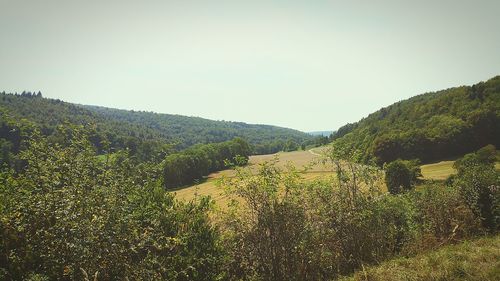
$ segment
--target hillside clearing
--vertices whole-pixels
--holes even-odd
[[[443,161],[439,162],[430,164],[422,165],[421,168],[422,175],[424,179],[443,180],[444,180],[451,175],[456,173],[456,171],[453,167],[453,165],[455,161]]]
[[[451,175],[456,174],[456,170],[452,167],[455,161],[443,161],[424,165],[421,166],[422,178],[429,180],[445,180]],[[495,165],[496,170],[500,170],[500,164],[498,161]]]
[[[284,169],[291,165],[300,171],[303,178],[307,180],[313,180],[332,175],[332,166],[321,162],[321,154],[325,147],[316,148],[304,151],[282,152],[271,154],[250,156],[249,163],[245,169],[248,169],[252,172],[256,172],[260,164],[277,159],[276,167]],[[185,200],[192,200],[196,195],[201,196],[210,196],[219,204],[225,202],[226,196],[223,189],[217,185],[217,181],[223,177],[231,177],[235,175],[235,170],[226,170],[214,173],[208,176],[205,182],[173,191],[178,199]]]

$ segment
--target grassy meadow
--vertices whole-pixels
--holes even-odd
[[[453,167],[454,161],[441,161],[436,163],[426,164],[421,166],[422,178],[428,180],[446,180],[450,175],[458,173]],[[500,170],[500,161],[495,164],[495,170]]]
[[[455,161],[442,161],[440,162],[423,165],[421,166],[421,170],[423,178],[425,179],[438,180],[444,180],[447,178],[451,175],[456,173],[456,171],[453,167],[453,165]]]
[[[301,172],[301,176],[307,180],[314,180],[333,175],[333,167],[329,164],[322,163],[323,155],[329,146],[323,146],[306,150],[287,152],[281,152],[273,154],[259,155],[250,156],[249,163],[244,169],[248,169],[253,172],[257,171],[259,165],[267,161],[271,161],[275,158],[279,159],[276,166],[282,169],[286,169],[288,165],[292,165]],[[217,182],[223,177],[231,177],[235,175],[235,171],[230,169],[225,170],[213,173],[208,176],[205,181],[191,186],[177,189],[173,191],[178,199],[189,201],[196,196],[211,196],[218,204],[227,202],[227,197],[222,187],[218,186]],[[422,179],[427,180],[436,180],[441,181],[456,173],[456,170],[452,167],[455,161],[450,160],[421,165]],[[495,164],[496,169],[500,171],[500,163]]]
[[[327,147],[312,148],[314,149],[289,152],[281,152],[273,154],[250,156],[249,163],[244,169],[248,169],[253,172],[257,171],[259,164],[278,158],[277,167],[282,169],[286,169],[288,165],[292,165],[301,172],[302,178],[309,180],[313,180],[332,175],[333,167],[330,165],[322,163],[322,154]],[[222,187],[218,187],[217,181],[223,177],[231,177],[235,175],[235,171],[230,169],[222,171],[210,174],[205,181],[188,187],[177,189],[173,191],[178,199],[185,200],[189,200],[193,198],[197,195],[202,196],[210,196],[218,203],[225,203],[227,198]]]

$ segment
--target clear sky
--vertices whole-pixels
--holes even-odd
[[[500,1],[423,0],[365,1],[255,1],[189,1],[155,1],[31,0],[0,0],[0,91],[14,92],[41,90],[44,96],[77,103],[196,116],[213,119],[277,125],[306,131],[333,130],[346,123],[356,121],[379,108],[420,93],[481,81],[500,74]]]

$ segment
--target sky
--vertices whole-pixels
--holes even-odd
[[[354,122],[380,108],[421,93],[476,83],[500,74],[500,1],[423,0],[349,1],[258,1],[225,1],[81,0],[0,0],[0,92],[41,91],[45,97],[56,98],[75,103],[203,117],[211,119],[275,125],[306,131],[333,130],[349,122]]]

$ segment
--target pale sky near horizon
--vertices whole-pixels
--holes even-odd
[[[418,94],[486,80],[500,73],[500,1],[423,0],[419,1],[205,1],[142,1],[0,0],[0,92],[42,91],[45,97],[57,98],[70,102],[202,117],[212,119],[276,125],[307,131],[334,130],[348,122],[353,122],[382,107]]]

